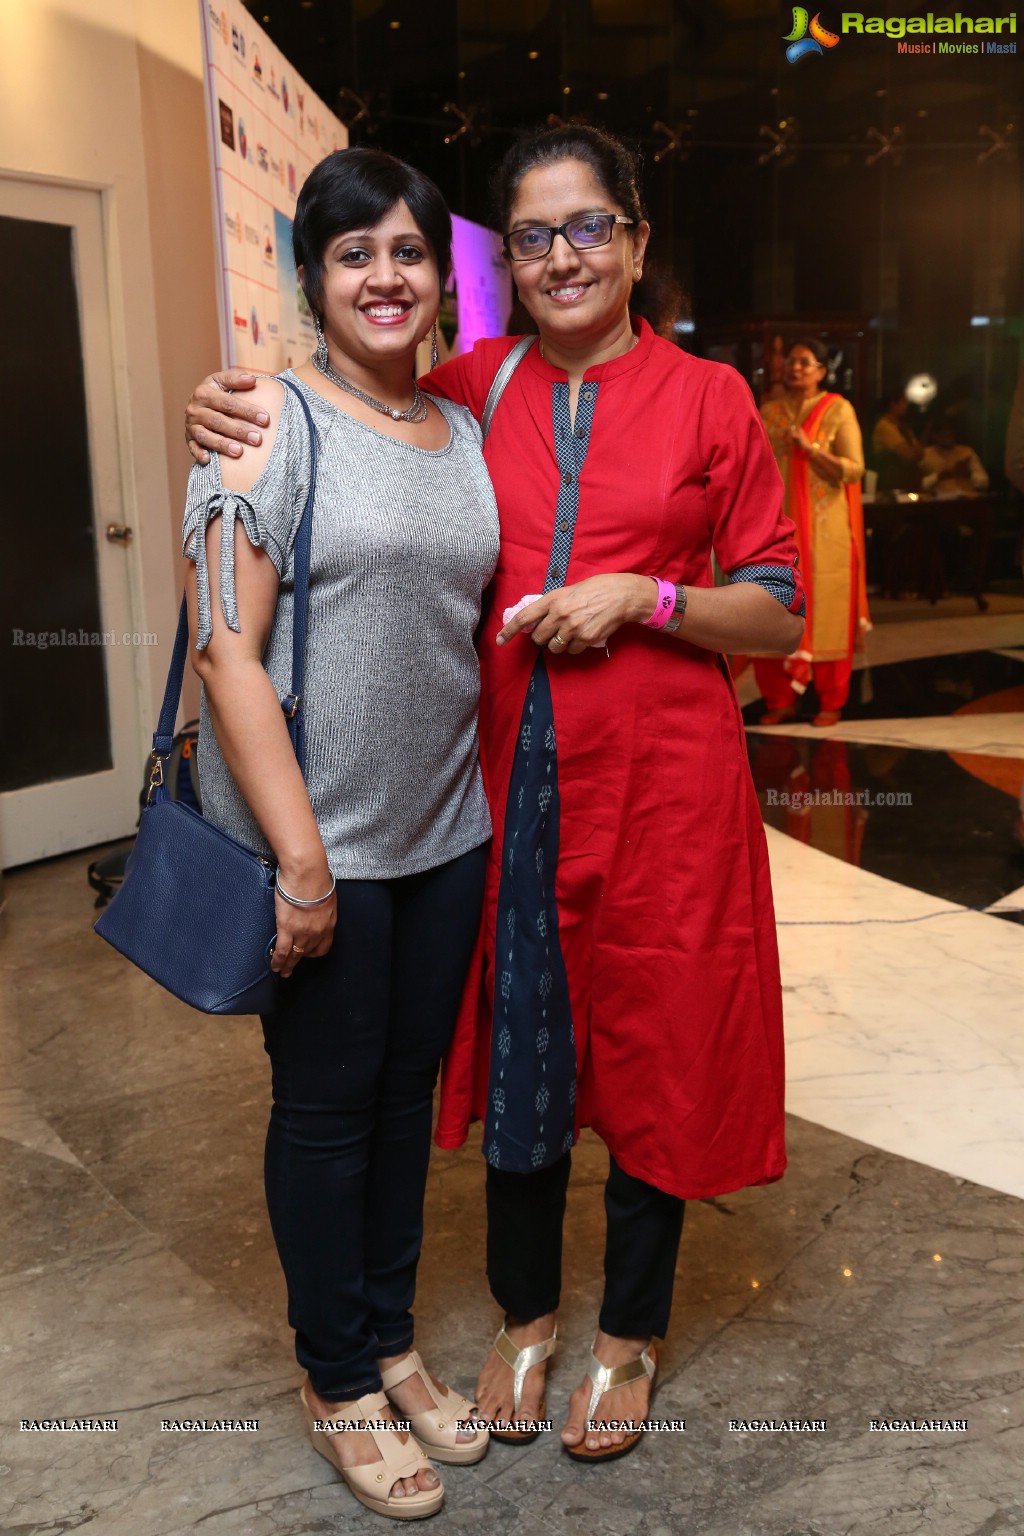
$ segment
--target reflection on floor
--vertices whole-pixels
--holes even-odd
[[[996,1536],[1024,1532],[1024,1394],[1020,1360],[1024,1290],[1022,929],[966,907],[1024,907],[1024,876],[1013,839],[1014,793],[1024,761],[1015,712],[974,712],[1018,682],[1024,624],[1005,602],[988,615],[888,625],[873,636],[871,687],[892,706],[884,717],[860,710],[836,732],[750,730],[751,756],[768,827],[787,1002],[791,1167],[782,1183],[689,1208],[672,1327],[661,1354],[656,1416],[685,1419],[686,1432],[650,1435],[636,1454],[603,1470],[569,1463],[553,1434],[522,1450],[495,1445],[479,1468],[443,1470],[449,1501],[430,1529],[446,1536],[874,1536]],[[264,1214],[260,1176],[268,1073],[253,1021],[206,1020],[175,1004],[92,937],[83,858],[70,858],[8,877],[8,927],[1,940],[3,1085],[0,1089],[0,1530],[31,1536],[83,1530],[94,1536],[296,1536],[383,1531],[381,1519],[359,1509],[303,1438],[283,1289]],[[498,1320],[483,1279],[482,1165],[475,1147],[434,1157],[417,1316],[419,1345],[433,1368],[468,1391]],[[548,1402],[557,1427],[583,1368],[599,1304],[604,1150],[588,1134],[575,1158],[558,1354]],[[116,1417],[116,1434],[24,1434],[21,1418]],[[258,1419],[259,1431],[223,1434],[162,1432],[161,1419]],[[730,1428],[730,1420],[827,1420],[827,1431],[774,1433]],[[967,1430],[872,1430],[871,1421],[967,1421]],[[925,679],[935,711],[922,720],[907,678]],[[837,793],[871,792],[871,804],[822,804]],[[961,725],[990,726],[985,753]],[[911,794],[911,804],[877,804],[878,794]],[[891,740],[842,734],[889,728]],[[947,647],[948,665],[919,669]]]
[[[766,731],[748,736],[750,761],[766,824],[812,847],[913,888],[970,907],[987,908],[1024,883],[1024,848],[1014,838],[1020,788],[1024,781],[1024,758],[1005,761],[1005,783],[991,781],[993,761],[1002,769],[1004,760],[986,758],[977,773],[971,771],[972,756],[886,744],[849,746],[843,739],[823,739],[820,730],[811,738]]]

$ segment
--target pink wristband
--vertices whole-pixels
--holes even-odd
[[[644,626],[659,629],[663,628],[672,616],[675,608],[677,594],[674,584],[658,578],[653,578],[657,581],[658,593],[656,606],[651,616],[644,621]]]

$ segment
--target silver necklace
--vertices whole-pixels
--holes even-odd
[[[393,420],[417,424],[425,420],[428,414],[427,402],[417,383],[413,382],[413,401],[408,409],[400,410],[390,406],[362,390],[335,370],[327,358],[319,356],[319,347],[311,359],[315,368],[327,379],[341,389],[353,395],[374,409]]]

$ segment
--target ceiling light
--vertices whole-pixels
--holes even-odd
[[[609,93],[606,91],[600,91],[596,93],[596,99],[599,101],[604,102],[609,99]]]
[[[528,58],[531,60],[537,60],[539,57],[539,53],[536,49],[528,52]]]
[[[911,403],[921,407],[929,405],[936,397],[938,393],[938,383],[934,376],[929,373],[924,372],[913,375],[907,382],[904,392],[906,397]]]

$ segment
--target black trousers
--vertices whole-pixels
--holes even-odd
[[[263,1019],[265,1046],[272,1062],[273,1104],[266,1143],[265,1186],[271,1225],[287,1284],[289,1321],[296,1332],[296,1355],[320,1396],[336,1402],[380,1390],[379,1357],[400,1353],[413,1344],[412,1304],[423,1229],[423,1202],[430,1147],[432,1096],[442,1055],[449,1041],[480,918],[486,851],[483,846],[428,872],[389,881],[339,881],[337,934],[328,956],[302,962],[283,987],[278,1011]]]
[[[624,1172],[612,1157],[604,1195],[606,1215],[605,1288],[598,1324],[603,1331],[617,1337],[665,1336],[668,1327],[675,1270],[686,1203]],[[487,1167],[487,1272],[493,1296],[504,1311],[521,1322],[558,1310],[561,1285],[563,1223],[571,1160],[569,1152],[554,1165],[534,1173],[520,1174]]]

